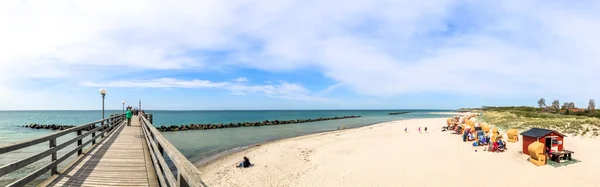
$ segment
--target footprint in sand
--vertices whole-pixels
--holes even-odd
[[[301,151],[301,155],[305,161],[309,162],[310,160],[309,161],[310,154],[315,150],[310,149],[306,149]]]

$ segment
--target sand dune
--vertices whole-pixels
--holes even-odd
[[[255,147],[248,150],[230,155],[215,161],[199,169],[203,174],[203,180],[210,186],[463,186],[532,186],[537,185],[562,186],[600,186],[600,176],[596,171],[600,166],[600,161],[597,156],[600,152],[600,140],[587,138],[569,137],[565,138],[565,149],[575,150],[574,158],[582,160],[582,162],[558,168],[550,166],[537,167],[527,161],[528,156],[520,154],[521,142],[508,143],[508,151],[501,153],[482,152],[483,147],[475,148],[461,141],[460,136],[439,131],[445,123],[445,119],[437,119],[419,119],[391,122],[355,129],[315,134],[278,141]],[[234,165],[247,155],[255,165],[250,168],[235,168]],[[416,131],[418,126],[428,126],[430,133],[420,133]],[[404,127],[409,127],[409,133],[404,133]]]
[[[429,112],[429,114],[445,115],[451,115],[464,116],[469,115],[472,113],[470,112]]]

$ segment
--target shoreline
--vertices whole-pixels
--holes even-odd
[[[389,122],[404,121],[409,119],[402,119],[398,120],[394,120],[390,121],[379,122],[368,124],[364,126],[354,127],[336,130],[329,130],[300,135],[288,137],[277,138],[247,145],[233,148],[211,155],[197,161],[192,162],[195,167],[199,169],[218,161],[226,158],[232,155],[237,154],[244,151],[251,151],[251,149],[260,147],[275,143],[289,139],[299,138],[299,137],[330,133],[335,132],[345,131],[354,129],[358,129],[371,126]],[[431,118],[421,118],[424,119],[433,119]],[[417,119],[422,119],[420,118],[414,118]]]
[[[298,138],[309,138],[313,136],[327,135],[331,133],[340,132],[357,129],[365,128],[387,123],[398,122],[417,119],[446,119],[443,117],[437,117],[435,118],[416,118],[387,121],[368,124],[364,126],[347,128],[345,129],[324,131],[300,135],[290,137],[278,138],[248,145],[234,148],[226,150],[197,161],[193,162],[194,166],[199,169],[200,169],[216,162],[227,158],[230,156],[246,151],[251,151],[262,146],[266,146],[272,144],[277,143],[281,141],[290,140]]]

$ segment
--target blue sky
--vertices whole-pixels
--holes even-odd
[[[55,109],[97,109],[100,105],[99,88],[107,88],[107,109],[119,109],[123,100],[136,104],[141,98],[145,108],[182,110],[193,109],[400,109],[451,109],[489,105],[535,105],[538,99],[572,101],[579,107],[586,107],[588,100],[600,96],[600,90],[593,78],[600,68],[600,36],[600,1],[489,1],[429,0],[417,1],[380,0],[368,1],[267,0],[259,1],[240,0],[168,1],[63,1],[59,2],[10,0],[0,3],[0,25],[4,26],[0,33],[0,110]]]

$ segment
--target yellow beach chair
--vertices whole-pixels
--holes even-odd
[[[518,131],[515,129],[510,129],[507,131],[508,141],[509,142],[510,142],[514,143],[518,141]]]
[[[529,161],[535,165],[537,166],[541,166],[546,165],[546,161],[547,159],[545,154],[544,153],[544,144],[541,143],[537,141],[532,143],[528,146],[529,155],[530,155]]]

